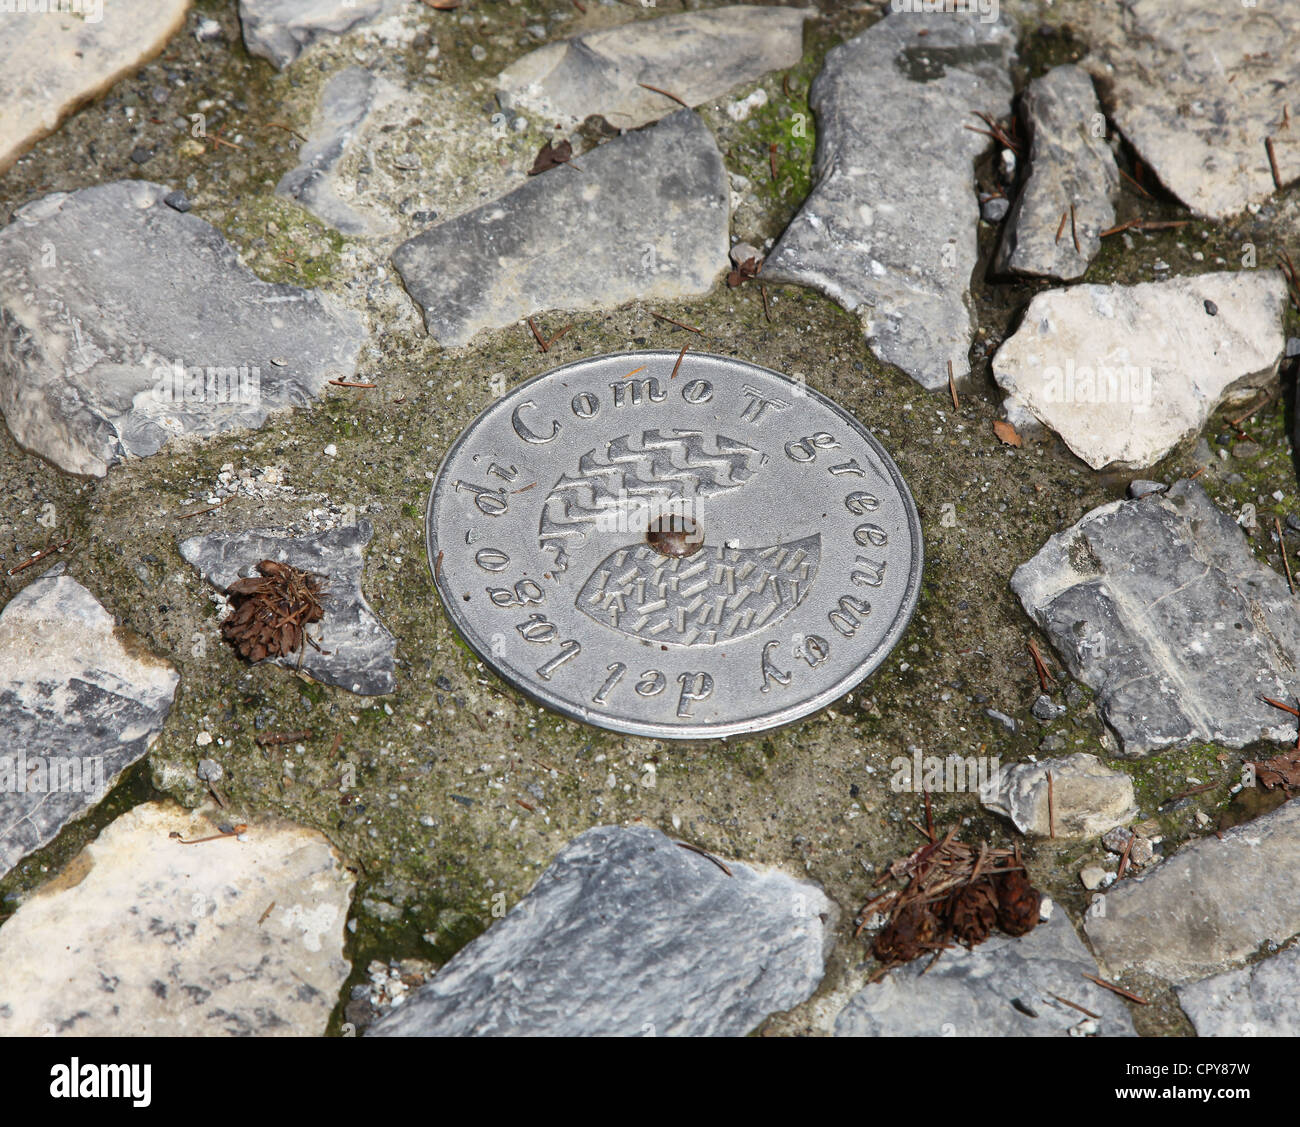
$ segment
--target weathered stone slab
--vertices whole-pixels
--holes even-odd
[[[298,165],[281,179],[276,189],[277,193],[295,200],[325,222],[347,235],[383,235],[396,231],[396,224],[386,217],[370,211],[358,211],[349,201],[355,192],[338,174],[340,165],[378,103],[392,102],[397,95],[390,84],[360,68],[352,67],[338,73],[324,87],[307,143],[300,149]]]
[[[609,308],[633,300],[684,297],[708,292],[728,262],[729,186],[721,155],[709,130],[693,112],[683,109],[654,126],[608,142],[578,158],[579,169],[566,165],[536,176],[503,197],[433,227],[400,245],[392,257],[410,294],[422,308],[428,332],[448,347],[463,345],[479,330],[504,326],[545,310]]]
[[[1300,947],[1293,947],[1249,967],[1219,975],[1176,989],[1179,1001],[1201,1037],[1300,1036]]]
[[[1021,833],[1047,837],[1053,833],[1059,838],[1095,838],[1132,820],[1137,814],[1132,778],[1108,767],[1093,755],[1081,753],[1032,763],[1019,763],[1004,767],[981,789],[980,798],[985,808],[1009,818]],[[1049,771],[1051,776],[1049,809]]]
[[[64,825],[89,811],[127,768],[142,758],[163,728],[180,677],[169,663],[151,655],[138,639],[115,625],[114,619],[86,588],[64,574],[62,563],[21,590],[0,611],[0,877],[22,858],[51,841]]]
[[[1166,492],[1099,506],[1070,528],[1050,538],[1040,552],[1014,572],[1010,584],[1027,611],[1052,640],[1071,674],[1097,690],[1099,714],[1121,739],[1125,755],[1133,757],[1196,739],[1238,748],[1257,739],[1294,740],[1294,725],[1258,697],[1291,698],[1300,657],[1300,615],[1284,578],[1254,558],[1240,528],[1211,501],[1198,484],[1180,480]]]
[[[282,69],[295,60],[303,50],[322,35],[343,33],[360,23],[373,19],[385,10],[385,0],[240,0],[239,11],[245,44],[250,54],[266,58],[278,69]]]
[[[330,377],[352,375],[365,332],[359,317],[330,297],[294,286],[263,283],[241,264],[233,247],[209,223],[165,204],[168,188],[145,181],[123,181],[47,196],[19,209],[0,235],[0,407],[17,442],[71,473],[101,475],[125,457],[153,455],[172,436],[260,426],[273,409],[307,403]]]
[[[0,117],[0,174],[7,170],[26,148],[53,131],[68,113],[133,71],[158,52],[183,25],[191,0],[88,0],[80,11],[17,11],[12,3],[0,11],[0,74],[4,75],[5,108]]]
[[[298,669],[319,681],[363,695],[389,694],[396,688],[394,656],[396,640],[380,621],[361,592],[364,565],[362,549],[371,539],[372,526],[364,519],[356,524],[298,538],[268,530],[252,530],[237,534],[217,533],[187,539],[178,545],[181,554],[209,584],[222,591],[246,573],[254,576],[256,563],[267,558],[328,577],[321,602],[324,618],[307,629],[322,650],[305,643],[300,664],[298,655],[270,659],[288,668]]]
[[[561,851],[526,898],[488,932],[459,952],[430,982],[372,1029],[376,1035],[741,1036],[773,1013],[788,1010],[812,994],[824,973],[824,954],[832,940],[835,908],[817,887],[781,873],[729,861],[730,877],[712,860],[682,848],[655,829],[601,825],[578,836]]]
[[[1088,74],[1077,66],[1064,64],[1030,83],[1022,103],[1030,134],[1030,173],[1010,213],[999,252],[996,269],[1068,280],[1081,277],[1101,248],[1100,232],[1115,225],[1114,200],[1120,190],[1118,168],[1105,138],[1106,125]],[[1063,216],[1067,216],[1063,237],[1058,238]]]
[[[677,101],[639,86],[640,82],[667,90],[691,107],[714,100],[736,87],[757,80],[770,71],[795,66],[802,55],[802,23],[814,13],[802,8],[735,5],[704,11],[683,12],[585,33],[537,48],[505,69],[497,79],[503,106],[532,111],[563,129],[572,130],[590,115],[601,115],[618,129],[634,129],[676,110]]]
[[[1011,417],[1026,411],[1057,433],[1076,454],[1096,470],[1111,465],[1135,470],[1154,464],[1201,427],[1225,397],[1271,384],[1276,379],[1285,343],[1282,325],[1287,290],[1281,273],[1270,269],[1206,274],[1135,285],[1084,285],[1046,291],[1034,297],[1017,332],[998,349],[993,361],[994,378],[1008,394],[1006,408]]]
[[[965,128],[978,110],[996,117],[1009,113],[1012,90],[1008,69],[1014,55],[1015,34],[1004,21],[982,21],[977,14],[894,12],[858,36],[830,51],[809,95],[817,118],[816,187],[763,265],[763,280],[813,286],[858,316],[872,351],[928,388],[947,387],[949,360],[957,377],[966,376],[972,337],[969,283],[978,258],[977,235],[980,211],[972,164],[990,143],[985,136]]]
[[[169,835],[179,833],[188,841],[220,833],[217,826],[200,812],[157,803],[136,807],[113,822],[58,877],[29,897],[0,930],[0,1036],[72,1035],[93,1037],[322,1036],[350,968],[342,950],[353,880],[320,832],[283,822],[259,821],[239,837],[186,845]]]
[[[1290,3],[1250,3],[1232,7],[1230,18],[1219,0],[1186,0],[1172,5],[1163,0],[1133,0],[1121,6],[1096,6],[1086,33],[1095,50],[1081,63],[1097,77],[1116,124],[1163,183],[1197,214],[1224,220],[1275,192],[1265,141],[1271,137],[1283,185],[1300,176],[1300,131],[1283,125],[1288,93],[1300,87],[1300,7]]]
[[[896,969],[853,996],[835,1020],[836,1036],[857,1037],[1021,1036],[1034,1037],[1078,1035],[1133,1036],[1135,1032],[1127,1009],[1117,996],[1082,977],[1097,972],[1097,966],[1063,912],[1058,911],[1021,939],[997,936],[970,950],[957,945],[947,950],[927,971],[930,958],[922,958]],[[1053,994],[1070,1000],[1101,1017],[1097,1021],[1058,1001]],[[1016,1001],[1037,1016],[1031,1016],[1015,1005]]]
[[[1296,896],[1295,873],[1300,865],[1300,803],[1292,801],[1251,821],[1223,832],[1222,839],[1208,837],[1185,845],[1155,869],[1113,885],[1100,904],[1089,909],[1084,928],[1100,959],[1114,974],[1136,968],[1179,984],[1213,974],[1252,955],[1266,941],[1282,944],[1300,931],[1300,897]]]

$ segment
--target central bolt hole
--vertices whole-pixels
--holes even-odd
[[[679,558],[689,557],[703,547],[703,533],[697,523],[688,517],[673,514],[659,516],[649,523],[646,536],[647,543],[662,555]]]

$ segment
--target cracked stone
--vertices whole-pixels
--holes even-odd
[[[1081,277],[1101,248],[1100,232],[1115,225],[1114,203],[1120,187],[1117,165],[1105,138],[1105,123],[1089,75],[1076,65],[1061,65],[1031,82],[1022,100],[1030,135],[1030,173],[1013,207],[998,254],[996,269],[1065,280]],[[1073,214],[1061,239],[1056,238],[1063,214],[1073,204]]]
[[[814,190],[764,263],[763,279],[815,287],[858,317],[869,345],[879,358],[898,367],[927,389],[947,388],[950,361],[956,378],[965,377],[973,335],[969,285],[977,261],[980,208],[972,165],[990,144],[987,137],[964,128],[980,110],[997,119],[1010,111],[1015,35],[1004,21],[982,22],[976,14],[894,12],[855,38],[831,50],[809,94],[818,123]]]
[[[1122,741],[1124,756],[1133,757],[1196,740],[1237,748],[1259,739],[1294,741],[1294,727],[1259,697],[1289,698],[1294,692],[1294,671],[1300,664],[1300,616],[1285,579],[1255,558],[1241,529],[1193,482],[1179,481],[1163,494],[1107,503],[1048,540],[1042,549],[1012,574],[1011,586],[1026,610],[1050,638],[1071,674],[1096,691],[1099,715]]]
[[[599,826],[578,836],[561,851],[529,894],[508,915],[458,953],[433,979],[372,1029],[372,1035],[744,1036],[771,1014],[789,1009],[813,994],[824,973],[824,956],[833,940],[836,909],[819,888],[776,871],[729,861],[730,877],[711,859],[678,846],[659,831],[645,827]]]
[[[572,131],[590,115],[601,115],[618,129],[632,129],[659,119],[679,105],[673,99],[642,87],[640,82],[667,90],[691,107],[720,98],[735,87],[753,82],[772,71],[795,66],[802,56],[802,22],[812,14],[805,8],[738,5],[703,11],[685,12],[584,33],[534,50],[506,68],[497,79],[502,108],[530,110],[562,130]]]
[[[1300,947],[1293,947],[1249,967],[1224,973],[1177,989],[1179,1003],[1192,1022],[1199,1037],[1300,1036]]]
[[[31,852],[52,841],[63,826],[89,812],[128,767],[142,759],[163,728],[180,678],[169,662],[151,655],[138,638],[122,629],[87,589],[65,574],[61,563],[22,589],[0,611],[0,877]]]
[[[359,317],[326,294],[262,281],[240,263],[236,251],[211,224],[167,205],[169,189],[145,180],[115,182],[43,197],[19,209],[0,234],[0,325],[9,339],[6,364],[0,370],[0,408],[17,442],[68,472],[100,476],[125,457],[154,455],[173,435],[210,435],[238,428],[260,426],[273,409],[306,404],[332,376],[351,377],[365,333]]]
[[[1027,415],[1056,432],[1091,468],[1117,467],[1139,469],[1158,462],[1184,439],[1198,432],[1225,397],[1249,394],[1276,381],[1284,346],[1282,321],[1287,299],[1285,280],[1278,270],[1246,270],[1208,274],[1133,285],[1083,285],[1045,291],[1032,299],[1019,330],[997,351],[992,364],[997,383],[1008,393],[1005,408],[1013,424]],[[1213,317],[1204,308],[1208,298],[1218,307]]]
[[[546,311],[609,308],[629,301],[692,296],[708,292],[725,269],[728,261],[729,187],[721,155],[710,131],[692,111],[681,110],[655,125],[608,142],[580,156],[581,172],[563,166],[532,178],[503,197],[433,227],[399,246],[392,257],[410,294],[422,308],[428,332],[446,346],[464,345],[478,331],[513,324],[524,317]]]
[[[179,832],[187,841],[220,833],[202,811],[187,811],[169,802],[139,805],[114,821],[53,880],[28,897],[0,931],[0,1036],[37,1036],[63,1032],[85,1037],[180,1036],[322,1036],[350,969],[342,946],[353,880],[320,832],[277,820],[260,820],[237,839],[186,846],[168,835]]]
[[[276,189],[277,194],[293,199],[326,223],[347,235],[386,235],[396,230],[396,224],[389,219],[370,212],[360,213],[345,197],[354,195],[351,191],[344,192],[339,167],[377,105],[395,103],[401,95],[391,83],[353,66],[333,76],[323,90],[306,143],[299,151],[298,165],[281,179]]]
[[[1300,132],[1282,127],[1282,92],[1300,87],[1300,8],[1292,4],[1244,4],[1225,20],[1220,0],[1188,0],[1172,6],[1164,0],[1133,0],[1121,7],[1099,6],[1087,15],[1093,24],[1084,32],[1095,50],[1081,62],[1109,92],[1107,98],[1115,123],[1167,188],[1197,214],[1223,220],[1269,198],[1276,191],[1264,141],[1271,136],[1283,185],[1300,177]]]
[[[1089,910],[1084,928],[1101,961],[1114,973],[1137,970],[1180,984],[1223,971],[1251,956],[1266,942],[1282,944],[1300,932],[1300,898],[1295,897],[1294,874],[1300,862],[1300,803],[1292,801],[1249,822],[1224,831],[1221,839],[1211,836],[1188,843],[1152,870],[1113,885],[1101,904]]]
[[[391,693],[396,687],[394,655],[396,642],[365,599],[361,586],[364,564],[362,549],[371,539],[372,526],[363,519],[356,524],[298,538],[263,528],[239,533],[216,533],[184,540],[178,545],[181,555],[210,584],[220,592],[241,577],[242,571],[266,558],[328,577],[321,603],[324,614],[319,623],[307,628],[322,650],[305,643],[300,662],[297,654],[266,659],[291,669],[299,669],[314,679],[364,696]]]

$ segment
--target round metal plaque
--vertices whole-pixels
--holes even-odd
[[[861,423],[822,395],[768,369],[703,353],[655,351],[609,355],[570,364],[525,382],[485,410],[453,444],[439,470],[427,508],[427,548],[438,592],[453,623],[477,654],[510,684],[565,715],[621,732],[660,738],[704,738],[756,732],[801,718],[836,700],[870,674],[902,636],[918,599],[923,552],[916,506],[894,462]]]

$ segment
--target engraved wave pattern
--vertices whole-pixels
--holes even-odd
[[[755,473],[760,456],[755,448],[721,434],[708,439],[702,432],[677,430],[667,435],[656,429],[644,431],[638,442],[629,434],[609,440],[603,458],[594,449],[581,456],[576,473],[562,475],[545,498],[539,523],[539,544],[556,551],[559,568],[566,564],[568,542],[581,542],[597,522],[615,516],[623,508],[713,497],[741,488]]]
[[[768,627],[800,604],[813,584],[820,561],[820,536],[816,534],[784,545],[740,549],[706,546],[687,558],[665,557],[646,544],[620,548],[598,564],[579,594],[575,605],[591,618],[626,635],[662,643],[687,646],[716,644],[742,638]]]

